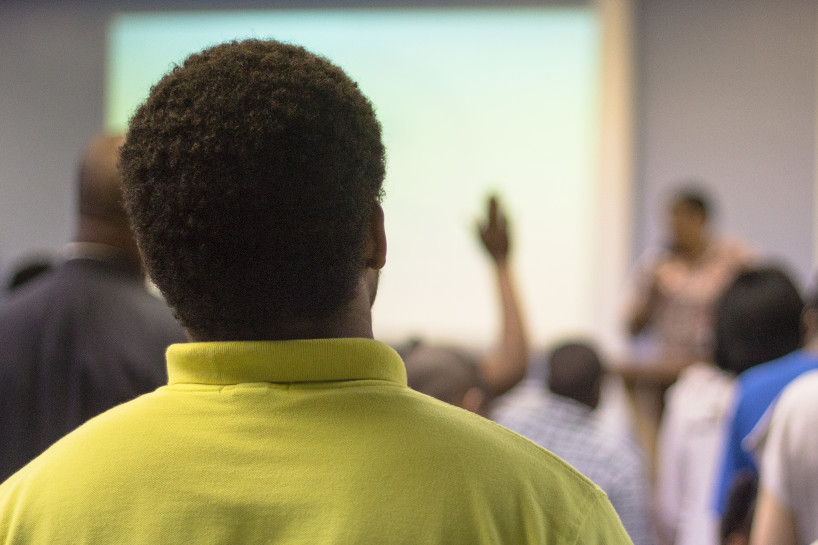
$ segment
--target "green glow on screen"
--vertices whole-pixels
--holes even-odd
[[[474,224],[489,191],[499,191],[513,222],[515,266],[533,338],[542,341],[566,331],[593,329],[593,300],[596,192],[594,178],[596,161],[599,55],[599,22],[592,8],[505,8],[501,9],[323,10],[121,14],[112,20],[109,29],[106,125],[113,130],[124,130],[129,117],[161,76],[191,53],[220,42],[248,37],[273,38],[302,45],[341,66],[374,103],[383,128],[388,157],[385,208],[390,249],[374,313],[376,337],[397,342],[412,334],[488,345],[497,328],[496,292],[490,266],[477,243]]]

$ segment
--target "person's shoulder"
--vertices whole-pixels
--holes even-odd
[[[645,272],[654,270],[667,261],[673,259],[673,254],[668,247],[659,245],[653,245],[645,249],[636,259],[636,270]]]
[[[31,505],[47,505],[51,500],[58,501],[72,493],[76,495],[79,482],[88,486],[87,490],[93,490],[99,478],[107,479],[125,468],[117,468],[118,461],[133,450],[135,444],[130,435],[140,426],[148,426],[151,419],[141,408],[145,405],[144,398],[154,394],[147,394],[111,409],[89,420],[59,440],[0,485],[0,517],[6,516],[6,509],[11,504]]]
[[[737,238],[727,237],[718,237],[711,242],[711,246],[720,256],[728,258],[740,264],[747,264],[753,261],[757,258],[757,254],[753,247],[746,242]]]
[[[18,312],[22,309],[26,308],[35,303],[49,298],[60,280],[62,273],[60,269],[56,269],[48,272],[18,288],[12,292],[5,295],[0,301],[0,313],[9,313]]]
[[[455,432],[448,436],[462,456],[466,453],[480,461],[473,469],[480,469],[480,474],[472,473],[472,479],[489,483],[503,483],[505,501],[514,501],[519,505],[540,511],[538,516],[544,525],[564,526],[557,537],[559,543],[630,543],[618,517],[602,489],[557,455],[495,422],[450,406],[440,408],[457,416],[448,422],[451,427],[472,429],[468,437],[460,436]],[[612,440],[613,435],[599,434],[607,438],[604,448],[612,454],[608,459],[615,460],[617,452],[623,459],[615,461],[619,468],[636,464],[642,467],[636,449],[632,450],[623,442]]]
[[[668,390],[668,395],[679,395],[683,396],[688,395],[693,392],[700,392],[702,388],[712,387],[721,391],[728,390],[733,386],[734,378],[724,371],[709,363],[697,362],[688,366],[681,371],[676,381]]]
[[[779,377],[788,376],[793,372],[800,371],[803,367],[818,366],[818,355],[802,350],[797,350],[783,356],[748,369],[739,375],[740,396],[750,395],[758,389],[765,389],[770,386],[771,381]]]
[[[53,315],[53,309],[63,306],[64,292],[60,286],[62,275],[61,269],[49,272],[19,288],[0,301],[0,341],[5,346],[12,344],[27,343],[31,342],[31,334],[39,329],[42,323],[49,315]]]
[[[527,477],[541,475],[546,483],[551,475],[551,482],[559,481],[568,487],[591,494],[597,488],[594,484],[557,456],[526,438],[491,420],[416,392],[408,390],[406,395],[410,396],[414,405],[409,418],[420,419],[427,434],[439,438],[445,447],[455,450],[463,456],[477,460],[494,459],[505,461],[501,464],[493,464],[490,471]]]
[[[802,413],[805,407],[818,408],[818,370],[814,370],[803,374],[796,379],[785,388],[782,392],[779,400],[776,404],[776,411],[780,411],[785,412],[789,410],[794,410]]]
[[[735,378],[711,364],[703,363],[694,363],[683,370],[676,381],[666,392],[665,401],[668,411],[674,412],[676,417],[682,416],[689,420],[712,419],[720,416],[727,410],[732,398],[735,387]]]

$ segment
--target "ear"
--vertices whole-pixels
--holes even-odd
[[[365,259],[365,265],[374,270],[379,270],[383,268],[386,262],[386,256],[387,244],[386,239],[384,213],[380,203],[375,202],[370,215],[369,224],[367,232],[367,239]]]

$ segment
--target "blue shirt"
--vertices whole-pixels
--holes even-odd
[[[803,373],[818,368],[818,354],[798,350],[780,358],[757,366],[746,371],[739,376],[736,396],[730,421],[716,491],[716,507],[719,514],[724,514],[733,480],[739,471],[748,470],[757,475],[758,470],[751,453],[744,448],[742,442],[752,431],[783,389],[792,381]]]

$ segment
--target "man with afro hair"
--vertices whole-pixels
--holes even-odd
[[[491,422],[408,389],[403,362],[393,350],[373,339],[370,310],[386,254],[383,212],[379,203],[384,175],[384,150],[374,108],[342,70],[299,47],[272,41],[249,40],[216,46],[190,57],[163,78],[133,117],[121,155],[127,207],[148,271],[193,341],[167,349],[168,385],[99,416],[63,439],[0,487],[0,543],[345,544],[631,543],[603,492],[557,457]]]

